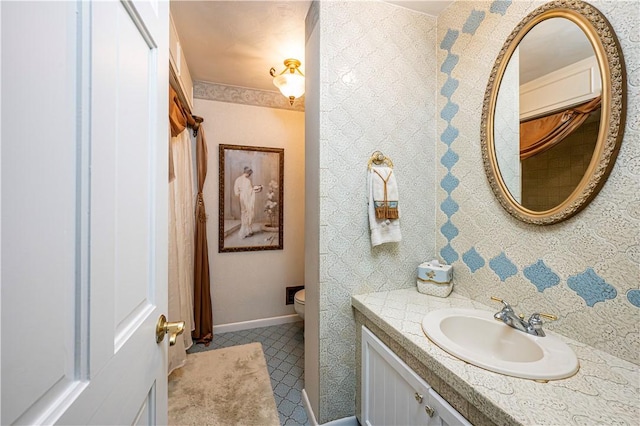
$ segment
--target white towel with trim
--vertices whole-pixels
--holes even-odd
[[[383,243],[400,242],[402,238],[399,219],[376,219],[375,206],[373,201],[380,201],[384,200],[384,182],[379,175],[374,172],[374,168],[382,177],[388,178],[387,184],[387,200],[398,201],[398,190],[397,181],[391,168],[387,167],[374,167],[369,171],[368,182],[368,188],[369,198],[368,209],[372,248]]]

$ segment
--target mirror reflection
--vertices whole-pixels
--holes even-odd
[[[595,52],[584,32],[571,20],[560,17],[554,17],[540,22],[529,31],[514,50],[505,69],[497,95],[494,119],[494,140],[496,160],[503,180],[511,195],[520,205],[530,210],[540,212],[555,208],[569,197],[586,174],[597,144],[600,125],[602,81]]]

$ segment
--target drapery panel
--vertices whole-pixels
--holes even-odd
[[[207,171],[207,147],[201,118],[193,116],[188,108],[182,104],[174,89],[169,86],[169,121],[172,138],[169,147],[170,217],[170,228],[169,269],[170,321],[184,320],[186,324],[186,332],[174,347],[170,348],[169,371],[182,366],[186,358],[186,351],[194,341],[207,344],[212,340],[212,308],[210,292],[210,277],[206,229],[206,212],[202,193]],[[197,190],[194,203],[192,154],[191,143],[187,128],[192,128],[196,136]]]
[[[537,154],[545,151],[554,146],[582,125],[591,113],[600,108],[601,104],[601,97],[599,96],[589,101],[557,113],[520,123],[520,159],[523,160]]]
[[[195,236],[194,298],[195,328],[193,332],[193,338],[196,342],[208,344],[212,339],[212,308],[210,292],[210,277],[206,226],[207,218],[203,195],[203,188],[207,173],[207,164],[208,154],[204,129],[201,125],[197,135],[196,146],[197,176],[198,185],[196,201],[195,220],[196,225]]]
[[[185,321],[185,328],[186,332],[179,336],[175,345],[169,347],[169,373],[175,369],[183,366],[186,360],[186,351],[193,343],[190,331],[194,329],[193,283],[194,255],[194,222],[193,218],[194,204],[193,172],[192,149],[188,130],[184,129],[179,135],[171,138],[172,151],[171,155],[174,167],[174,178],[169,184],[169,205],[168,296],[168,321]]]

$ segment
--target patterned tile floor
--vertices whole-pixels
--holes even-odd
[[[193,353],[256,342],[260,342],[262,345],[280,418],[280,423],[284,426],[309,425],[301,394],[304,384],[304,355],[303,322],[298,322],[234,332],[222,333],[215,335],[210,345],[206,347],[201,344],[193,345],[187,353]]]

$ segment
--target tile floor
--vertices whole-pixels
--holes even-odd
[[[206,347],[201,344],[193,345],[187,353],[193,353],[256,342],[260,342],[262,345],[280,418],[281,425],[286,426],[309,425],[301,394],[304,384],[304,355],[303,322],[298,322],[234,332],[222,333],[215,335],[210,345]]]

